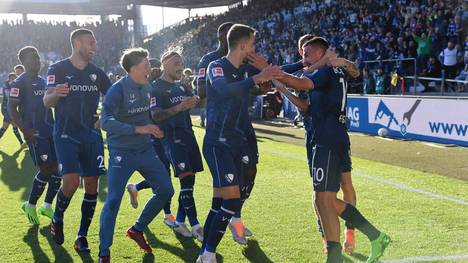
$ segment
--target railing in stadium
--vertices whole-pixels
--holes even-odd
[[[373,60],[365,61],[363,62],[366,68],[371,69],[377,69],[373,65],[378,64],[382,65],[386,63],[398,64],[407,61],[413,62],[413,76],[397,76],[398,82],[394,85],[390,85],[390,94],[397,95],[431,95],[448,96],[452,95],[458,96],[462,93],[468,92],[468,81],[466,80],[447,79],[443,77],[439,78],[425,77],[418,76],[417,59],[415,58],[406,58],[402,59],[395,59]],[[426,92],[423,94],[420,93],[428,88],[436,90],[432,92]],[[442,70],[442,76],[445,76],[443,68]],[[412,83],[412,86],[409,86],[408,83]],[[362,85],[364,85],[363,81]]]

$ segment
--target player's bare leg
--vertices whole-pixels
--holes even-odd
[[[357,200],[356,193],[354,187],[352,183],[351,172],[342,173],[340,186],[343,193],[343,200],[347,203],[349,203],[356,207],[356,198]],[[356,247],[355,234],[355,227],[347,221],[345,225],[343,247],[344,252],[348,254],[353,253]]]

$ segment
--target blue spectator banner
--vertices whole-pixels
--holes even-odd
[[[357,96],[348,96],[348,113],[350,131],[361,132],[376,135],[379,129],[384,128],[388,130],[388,136],[406,139],[412,139],[447,144],[452,144],[468,146],[468,99],[449,98],[403,97],[371,96],[367,97]]]

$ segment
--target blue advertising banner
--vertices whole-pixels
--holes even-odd
[[[347,103],[347,113],[349,120],[350,131],[361,132],[369,134],[378,134],[378,129],[385,128],[391,137],[420,140],[448,144],[452,144],[468,146],[468,99],[463,99],[449,98],[445,99],[421,97],[389,97],[377,96],[373,97],[349,96]]]

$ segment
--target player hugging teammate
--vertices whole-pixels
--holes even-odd
[[[100,218],[100,231],[99,262],[110,262],[110,253],[116,220],[124,191],[129,191],[132,207],[138,207],[138,190],[151,188],[153,195],[148,201],[139,217],[126,233],[145,253],[152,253],[152,249],[145,239],[143,232],[161,210],[165,213],[164,222],[183,236],[197,239],[202,243],[197,262],[216,262],[216,250],[228,225],[237,243],[247,244],[247,238],[253,234],[242,222],[241,215],[243,204],[250,195],[257,175],[258,151],[255,133],[248,111],[251,98],[275,87],[297,106],[305,120],[307,157],[314,190],[314,207],[327,253],[327,262],[343,263],[339,217],[346,221],[344,249],[348,254],[355,249],[354,229],[358,229],[369,238],[372,247],[367,263],[377,262],[390,242],[390,237],[373,226],[356,208],[356,196],[351,180],[351,160],[346,111],[347,91],[346,75],[356,77],[359,73],[353,63],[330,52],[327,40],[308,34],[300,38],[298,48],[303,61],[281,66],[272,66],[255,51],[255,30],[249,26],[227,22],[218,27],[219,48],[200,59],[196,84],[198,96],[194,94],[187,76],[183,76],[184,65],[182,55],[174,50],[164,53],[159,62],[151,64],[148,51],[141,48],[126,49],[121,58],[121,66],[128,74],[112,85],[104,72],[90,62],[97,48],[97,42],[92,30],[78,29],[70,34],[72,56],[49,66],[47,81],[38,76],[40,61],[37,49],[31,46],[20,49],[18,56],[26,71],[15,80],[8,82],[8,113],[4,113],[23,133],[33,159],[39,170],[35,177],[28,201],[21,206],[31,224],[39,224],[38,213],[52,219],[51,234],[54,241],[60,245],[64,243],[64,213],[82,180],[85,192],[81,207],[82,218],[74,247],[78,252],[89,252],[87,234],[94,215],[98,194],[98,178],[105,173],[104,160],[104,142],[99,127],[106,131],[109,152],[107,177],[108,193]],[[190,110],[206,103],[206,123],[202,119],[202,126],[207,126],[203,144],[203,154],[212,176],[213,198],[203,228],[199,221],[194,194],[196,173],[203,171],[202,158],[192,125]],[[170,176],[170,165],[180,184],[177,215],[173,217],[170,208],[174,191]],[[146,179],[135,185],[126,183],[136,170]],[[43,206],[36,209],[36,202],[43,192],[47,183],[49,186]],[[105,95],[99,120],[97,110],[101,95]],[[343,200],[336,198],[340,187],[344,193]],[[52,208],[52,201],[58,191],[55,212]],[[287,88],[298,90],[298,95],[292,94]],[[50,107],[55,109],[55,122]],[[185,223],[188,218],[190,230]]]

